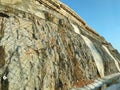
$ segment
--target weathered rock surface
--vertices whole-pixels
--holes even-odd
[[[94,31],[89,28],[79,17],[77,17],[75,13],[70,10],[60,2],[52,0],[45,1],[41,0],[28,0],[24,1],[20,0],[0,0],[0,58],[0,75],[1,79],[0,90],[67,90],[73,87],[78,87],[79,83],[85,84],[90,83],[95,79],[99,77],[103,77],[110,74],[115,73],[120,71],[119,67],[120,65],[120,55],[110,44],[106,42],[104,38],[100,36]],[[17,1],[22,3],[16,3]]]

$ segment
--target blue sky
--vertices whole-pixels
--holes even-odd
[[[66,4],[74,10],[87,24],[95,30],[109,42],[113,45],[113,47],[117,49],[120,53],[120,0],[59,0]]]

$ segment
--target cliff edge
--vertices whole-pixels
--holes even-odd
[[[87,25],[77,14],[64,4],[57,0],[0,0],[0,78],[1,76],[0,90],[68,90],[71,88],[75,88],[80,87],[93,82],[95,79],[104,77],[104,76],[116,73],[120,71],[120,55],[117,50],[113,48],[111,44],[109,43],[101,36]]]

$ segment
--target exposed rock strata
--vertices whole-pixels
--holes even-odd
[[[32,0],[26,3],[21,0],[21,3],[17,4],[13,2],[6,3],[7,0],[1,0],[0,7],[0,70],[1,82],[0,86],[1,90],[67,90],[75,86],[76,82],[90,82],[95,79],[102,76],[94,59],[94,55],[93,55],[89,46],[85,42],[81,35],[83,35],[89,39],[93,44],[95,48],[99,54],[101,56],[104,68],[104,74],[105,76],[119,71],[118,68],[120,64],[120,55],[110,44],[106,42],[104,38],[100,36],[89,28],[82,25],[84,21],[82,22],[78,21],[74,18],[71,18],[73,12],[71,13],[66,10],[68,16],[65,16],[64,11],[63,13],[58,11],[59,10],[65,11],[61,3],[57,2],[49,1],[37,1]],[[108,52],[102,47],[104,44],[112,55],[112,58]],[[80,34],[75,32],[75,28],[71,25],[74,24],[80,32]],[[54,8],[54,5],[49,3],[53,3],[59,6]],[[118,66],[115,65],[114,58],[118,64]],[[81,23],[82,24],[78,24],[78,22]]]

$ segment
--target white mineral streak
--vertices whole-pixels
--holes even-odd
[[[87,45],[90,49],[92,53],[94,59],[99,72],[102,78],[104,75],[104,67],[102,59],[100,55],[97,50],[93,44],[91,40],[86,37],[82,35],[81,35]]]
[[[103,45],[102,47],[103,47],[112,59],[113,59],[118,70],[120,73],[120,68],[118,62],[117,61],[110,52],[107,47]]]
[[[79,28],[75,25],[71,23],[72,27],[73,26],[75,33],[80,34]]]
[[[96,65],[101,77],[104,77],[104,67],[102,59],[100,55],[95,47],[90,39],[89,39],[85,36],[81,34],[80,33],[79,30],[79,29],[76,25],[72,24],[73,27],[75,32],[79,34],[81,35],[81,36],[85,42],[88,47],[89,47],[91,51],[96,64]]]

